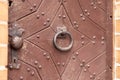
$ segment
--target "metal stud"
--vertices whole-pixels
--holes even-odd
[[[79,25],[76,25],[75,28],[78,29]]]
[[[74,21],[73,24],[76,25],[77,23],[78,22]]]
[[[31,74],[33,77],[35,73],[34,74],[34,70]]]
[[[85,11],[86,14],[88,10],[87,9],[83,10]]]
[[[96,76],[96,73],[94,71],[93,76]]]
[[[83,65],[85,62],[85,60],[82,60]]]
[[[94,6],[94,10],[95,9],[98,7]]]
[[[40,69],[42,69],[42,66],[40,65],[37,67]]]
[[[90,65],[87,65],[87,68],[90,68]]]
[[[96,39],[96,36],[93,36],[93,39]]]
[[[45,57],[47,58],[48,61],[50,58],[50,56]]]
[[[50,22],[50,20],[51,19],[47,18],[47,22]]]
[[[90,79],[93,79],[93,77],[94,76],[90,75]]]
[[[90,16],[90,13],[88,11],[87,16]]]
[[[30,68],[27,68],[28,73],[30,70]]]
[[[83,35],[82,34],[81,39],[84,39],[85,36]]]
[[[95,5],[94,4],[94,2],[91,2],[91,6]]]
[[[60,63],[58,61],[57,65],[60,66]]]
[[[38,38],[41,36],[37,35],[37,39]]]
[[[79,53],[78,52],[74,53],[78,56]]]
[[[98,77],[97,80],[100,80],[100,77]]]
[[[81,67],[85,66],[81,63],[80,66]]]
[[[64,61],[62,64],[63,68],[65,65]]]
[[[65,17],[67,16],[63,15],[63,19],[67,18]]]
[[[85,21],[85,17],[83,17],[82,20]]]
[[[47,53],[43,53],[43,54],[45,57]]]
[[[101,44],[104,45],[104,41],[101,41]]]
[[[101,39],[104,40],[105,39],[102,35]]]
[[[37,19],[39,19],[40,15],[37,15]]]
[[[34,64],[37,65],[38,63],[38,61],[35,61]]]
[[[34,9],[37,5],[35,4],[33,4]]]
[[[102,2],[98,1],[98,4],[101,5],[101,3]]]
[[[94,44],[97,42],[93,41],[91,42]]]
[[[88,69],[84,69],[84,72],[88,71],[86,70]]]
[[[74,61],[76,57],[74,56],[72,58]]]
[[[83,14],[80,14],[80,17],[83,17]]]
[[[83,41],[81,43],[83,46],[85,42]]]
[[[30,11],[33,11],[33,8],[31,6]]]
[[[25,2],[25,0],[22,0],[22,2]]]
[[[23,76],[20,76],[20,80],[23,80]]]
[[[40,13],[43,15],[45,15],[45,12]]]
[[[44,22],[44,26],[48,25],[46,24],[48,23]]]
[[[59,18],[61,18],[61,15],[59,15]]]

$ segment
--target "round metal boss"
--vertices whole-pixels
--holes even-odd
[[[71,49],[73,45],[73,39],[70,33],[66,31],[60,31],[56,33],[53,40],[53,43],[56,48],[61,51],[67,51]],[[65,47],[58,46],[57,41],[57,37],[62,34],[63,34],[68,35],[70,39],[70,43],[69,46]]]

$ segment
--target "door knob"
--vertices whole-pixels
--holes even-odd
[[[19,69],[20,65],[18,62],[18,53],[17,55],[18,50],[22,48],[23,42],[22,33],[23,35],[24,29],[20,28],[21,27],[16,26],[16,23],[13,27],[12,25],[12,28],[9,28],[9,42],[11,50],[11,63],[9,64],[9,68],[14,69]]]

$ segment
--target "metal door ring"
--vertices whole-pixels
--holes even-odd
[[[56,48],[61,51],[67,51],[71,49],[73,45],[73,41],[72,37],[70,33],[66,31],[60,31],[56,33],[53,40],[53,43]],[[63,34],[68,35],[70,39],[70,42],[69,46],[65,47],[61,47],[57,45],[57,38],[60,34],[61,36]]]

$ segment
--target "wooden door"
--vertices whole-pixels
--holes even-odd
[[[112,0],[10,0],[9,3],[9,27],[10,29],[14,29],[14,27],[18,27],[24,31],[22,36],[23,40],[23,44],[21,49],[17,50],[18,61],[17,63],[21,66],[17,69],[12,68],[14,69],[9,68],[9,80],[112,80],[112,4]],[[11,47],[9,47],[9,65],[11,62]],[[59,47],[63,49],[69,47],[71,44],[71,47],[67,50],[62,50],[58,48],[57,47],[58,46]],[[65,32],[69,32],[67,33],[62,33],[62,31]],[[55,41],[57,45],[56,47],[55,46]],[[60,35],[58,33],[61,31]],[[55,39],[54,41],[55,36],[56,36],[56,40]]]

